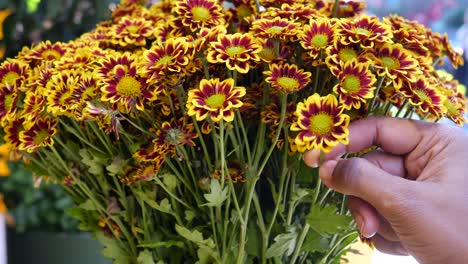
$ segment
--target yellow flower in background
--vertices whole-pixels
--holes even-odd
[[[0,39],[1,41],[4,37],[3,26],[3,24],[5,20],[12,12],[12,11],[8,9],[3,9],[5,10],[0,10]]]
[[[0,177],[10,176],[10,170],[8,166],[8,162],[10,154],[11,148],[6,144],[4,144],[0,146]],[[0,213],[4,212],[6,212],[1,210],[1,203],[0,206]],[[1,196],[0,198],[1,200]]]

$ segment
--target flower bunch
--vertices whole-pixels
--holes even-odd
[[[436,121],[447,118],[463,125],[466,100],[458,82],[448,75],[436,70],[447,58],[454,67],[463,64],[462,56],[454,51],[447,38],[415,22],[396,16],[379,19],[363,13],[365,5],[357,1],[183,0],[163,1],[150,5],[145,1],[123,0],[113,11],[111,20],[98,24],[95,30],[67,43],[44,42],[21,51],[15,58],[7,59],[0,67],[0,121],[7,144],[23,154],[37,174],[50,175],[70,194],[78,205],[69,212],[80,219],[82,229],[93,231],[106,246],[104,254],[119,263],[154,263],[159,260],[172,263],[241,263],[277,261],[300,263],[307,261],[331,263],[345,253],[347,247],[358,235],[345,206],[346,197],[323,187],[314,169],[306,168],[301,159],[303,152],[313,149],[328,153],[335,145],[348,143],[348,125],[353,120],[374,115],[383,115]]]

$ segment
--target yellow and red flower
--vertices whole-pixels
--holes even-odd
[[[2,87],[0,85],[0,124],[4,125],[6,121],[10,120],[10,119],[14,118],[15,115],[17,110],[18,94],[18,90],[13,87],[15,86],[10,86],[6,85],[8,86]]]
[[[60,59],[67,51],[63,43],[58,42],[53,44],[48,40],[40,43],[31,49],[26,55],[26,59],[32,60],[34,63],[39,64],[43,62],[47,62],[56,61]]]
[[[148,21],[143,18],[133,17],[128,17],[128,16],[120,19],[108,32],[108,36],[112,44],[115,45],[124,47],[131,46],[145,46],[149,38],[153,36],[152,23]]]
[[[283,3],[280,9],[272,8],[263,13],[262,18],[266,12],[270,12],[270,15],[267,15],[267,17],[273,17],[271,18],[277,17],[284,18],[293,21],[297,21],[303,24],[308,22],[312,18],[320,16],[317,10],[310,6],[310,3],[291,3],[293,4]]]
[[[373,66],[377,72],[378,76],[384,76],[392,80],[396,89],[399,89],[402,85],[404,80],[406,80],[414,82],[419,74],[422,74],[419,70],[419,64],[417,60],[412,57],[410,53],[403,48],[400,44],[385,44],[378,47],[372,51],[373,57],[372,56]]]
[[[153,45],[151,49],[144,52],[144,71],[151,82],[158,79],[160,75],[166,72],[181,72],[184,66],[188,65],[193,56],[193,50],[186,42],[185,38],[178,38],[174,39],[168,39],[165,43]]]
[[[219,36],[217,41],[211,43],[211,48],[206,56],[209,63],[225,63],[228,69],[232,70],[236,70],[241,73],[247,73],[251,67],[250,63],[259,61],[260,59],[258,53],[262,50],[262,46],[258,45],[252,34],[246,34],[237,33],[233,34],[230,34]]]
[[[341,41],[337,41],[331,46],[326,49],[326,59],[325,59],[327,66],[331,69],[339,69],[343,65],[348,62],[352,60],[356,60],[360,62],[360,63],[364,63],[368,61],[368,59],[365,55],[360,48],[359,44],[344,45]]]
[[[415,82],[406,82],[398,91],[406,97],[411,105],[416,106],[424,113],[430,113],[438,117],[442,116],[447,110],[443,104],[444,100],[443,95],[434,87],[434,83],[429,81],[424,78],[420,78]]]
[[[332,90],[339,95],[340,101],[345,109],[360,108],[361,103],[365,103],[367,99],[373,98],[374,94],[376,78],[369,69],[369,65],[364,63],[360,63],[354,60],[344,64],[344,66],[338,71],[331,72],[338,78],[339,82]]]
[[[188,116],[196,116],[196,120],[201,121],[209,117],[212,121],[217,122],[221,120],[228,122],[234,121],[234,118],[236,109],[242,108],[243,103],[240,99],[247,93],[244,87],[234,87],[234,79],[228,79],[221,81],[218,79],[212,79],[208,80],[204,79],[200,83],[199,88],[190,90],[189,89],[187,103]]]
[[[102,94],[101,99],[103,101],[112,103],[117,105],[117,108],[124,113],[128,113],[132,111],[136,108],[138,110],[143,111],[148,103],[154,101],[162,90],[163,87],[159,86],[154,86],[148,83],[147,79],[141,76],[137,71],[137,66],[133,64],[128,68],[118,64],[113,70],[114,76],[105,78],[102,79],[102,86],[101,90]]]
[[[265,82],[269,83],[272,87],[283,91],[287,93],[292,93],[300,90],[304,88],[308,85],[311,80],[311,76],[312,74],[303,70],[298,68],[297,65],[289,64],[270,64],[270,70],[263,72],[266,77]]]
[[[45,109],[46,103],[46,99],[42,94],[42,92],[38,92],[36,93],[32,92],[28,92],[24,100],[23,111],[22,109],[21,117],[25,119],[26,121],[31,122],[36,119],[37,119],[41,112],[42,113]]]
[[[300,37],[302,46],[309,51],[310,56],[315,59],[319,56],[321,52],[328,48],[328,47],[334,43],[336,33],[333,26],[331,24],[329,19],[321,18],[323,19],[319,19],[311,20],[310,23],[304,26],[304,30]]]
[[[253,21],[252,25],[251,30],[255,35],[261,38],[266,38],[280,40],[293,39],[297,39],[297,32],[299,28],[299,24],[289,20],[278,17],[272,19],[268,19],[264,18]]]
[[[30,71],[29,65],[20,60],[10,59],[3,62],[0,66],[0,89],[3,89],[5,87],[11,87],[17,89],[22,86],[25,80],[27,80],[29,76],[29,69]]]
[[[364,15],[359,18],[355,20],[349,19],[344,19],[339,21],[337,25],[337,29],[338,33],[343,37],[339,40],[346,45],[354,43],[359,43],[362,48],[373,48],[377,44],[390,43],[393,35],[389,25],[384,24],[380,22],[378,18]]]
[[[303,152],[314,149],[320,150],[328,153],[332,148],[340,143],[348,144],[348,137],[349,133],[348,126],[350,121],[350,117],[343,113],[343,108],[339,106],[336,97],[330,94],[321,98],[319,94],[314,94],[306,99],[304,102],[299,102],[296,109],[297,122],[292,124],[291,131],[297,131],[298,133],[294,141],[298,151]]]
[[[362,13],[366,7],[366,6],[365,2],[360,1],[340,0],[338,4],[338,10],[337,17],[342,18],[354,17]]]
[[[45,118],[39,119],[28,129],[20,132],[19,137],[21,142],[19,148],[21,150],[29,152],[33,152],[37,150],[42,147],[48,146],[52,146],[54,143],[53,137],[57,132],[56,126],[58,122],[57,120],[52,120],[47,117]]]
[[[175,5],[173,12],[177,13],[181,17],[183,25],[190,28],[191,31],[196,31],[204,27],[211,28],[225,23],[223,11],[222,7],[217,1],[213,0],[178,0]]]

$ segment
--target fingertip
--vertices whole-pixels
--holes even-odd
[[[319,175],[323,182],[329,187],[331,187],[330,184],[331,184],[333,172],[338,162],[335,160],[331,160],[324,162],[320,167],[319,171]]]
[[[319,165],[320,157],[321,153],[319,150],[315,150],[315,149],[306,153],[303,158],[305,163],[310,167],[315,168],[317,168]]]

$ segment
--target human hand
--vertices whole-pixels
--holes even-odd
[[[421,263],[468,263],[468,136],[461,129],[442,125],[411,120],[381,117],[374,117],[353,122],[350,126],[349,145],[339,145],[323,157],[324,163],[320,166],[319,173],[324,184],[339,192],[350,195],[349,208],[362,234],[371,239],[377,249],[383,252],[402,255],[411,254]],[[376,145],[381,149],[367,154],[360,158],[339,159],[345,152],[352,153],[361,151]],[[318,167],[320,154],[316,151],[307,152],[303,160],[311,167]]]

